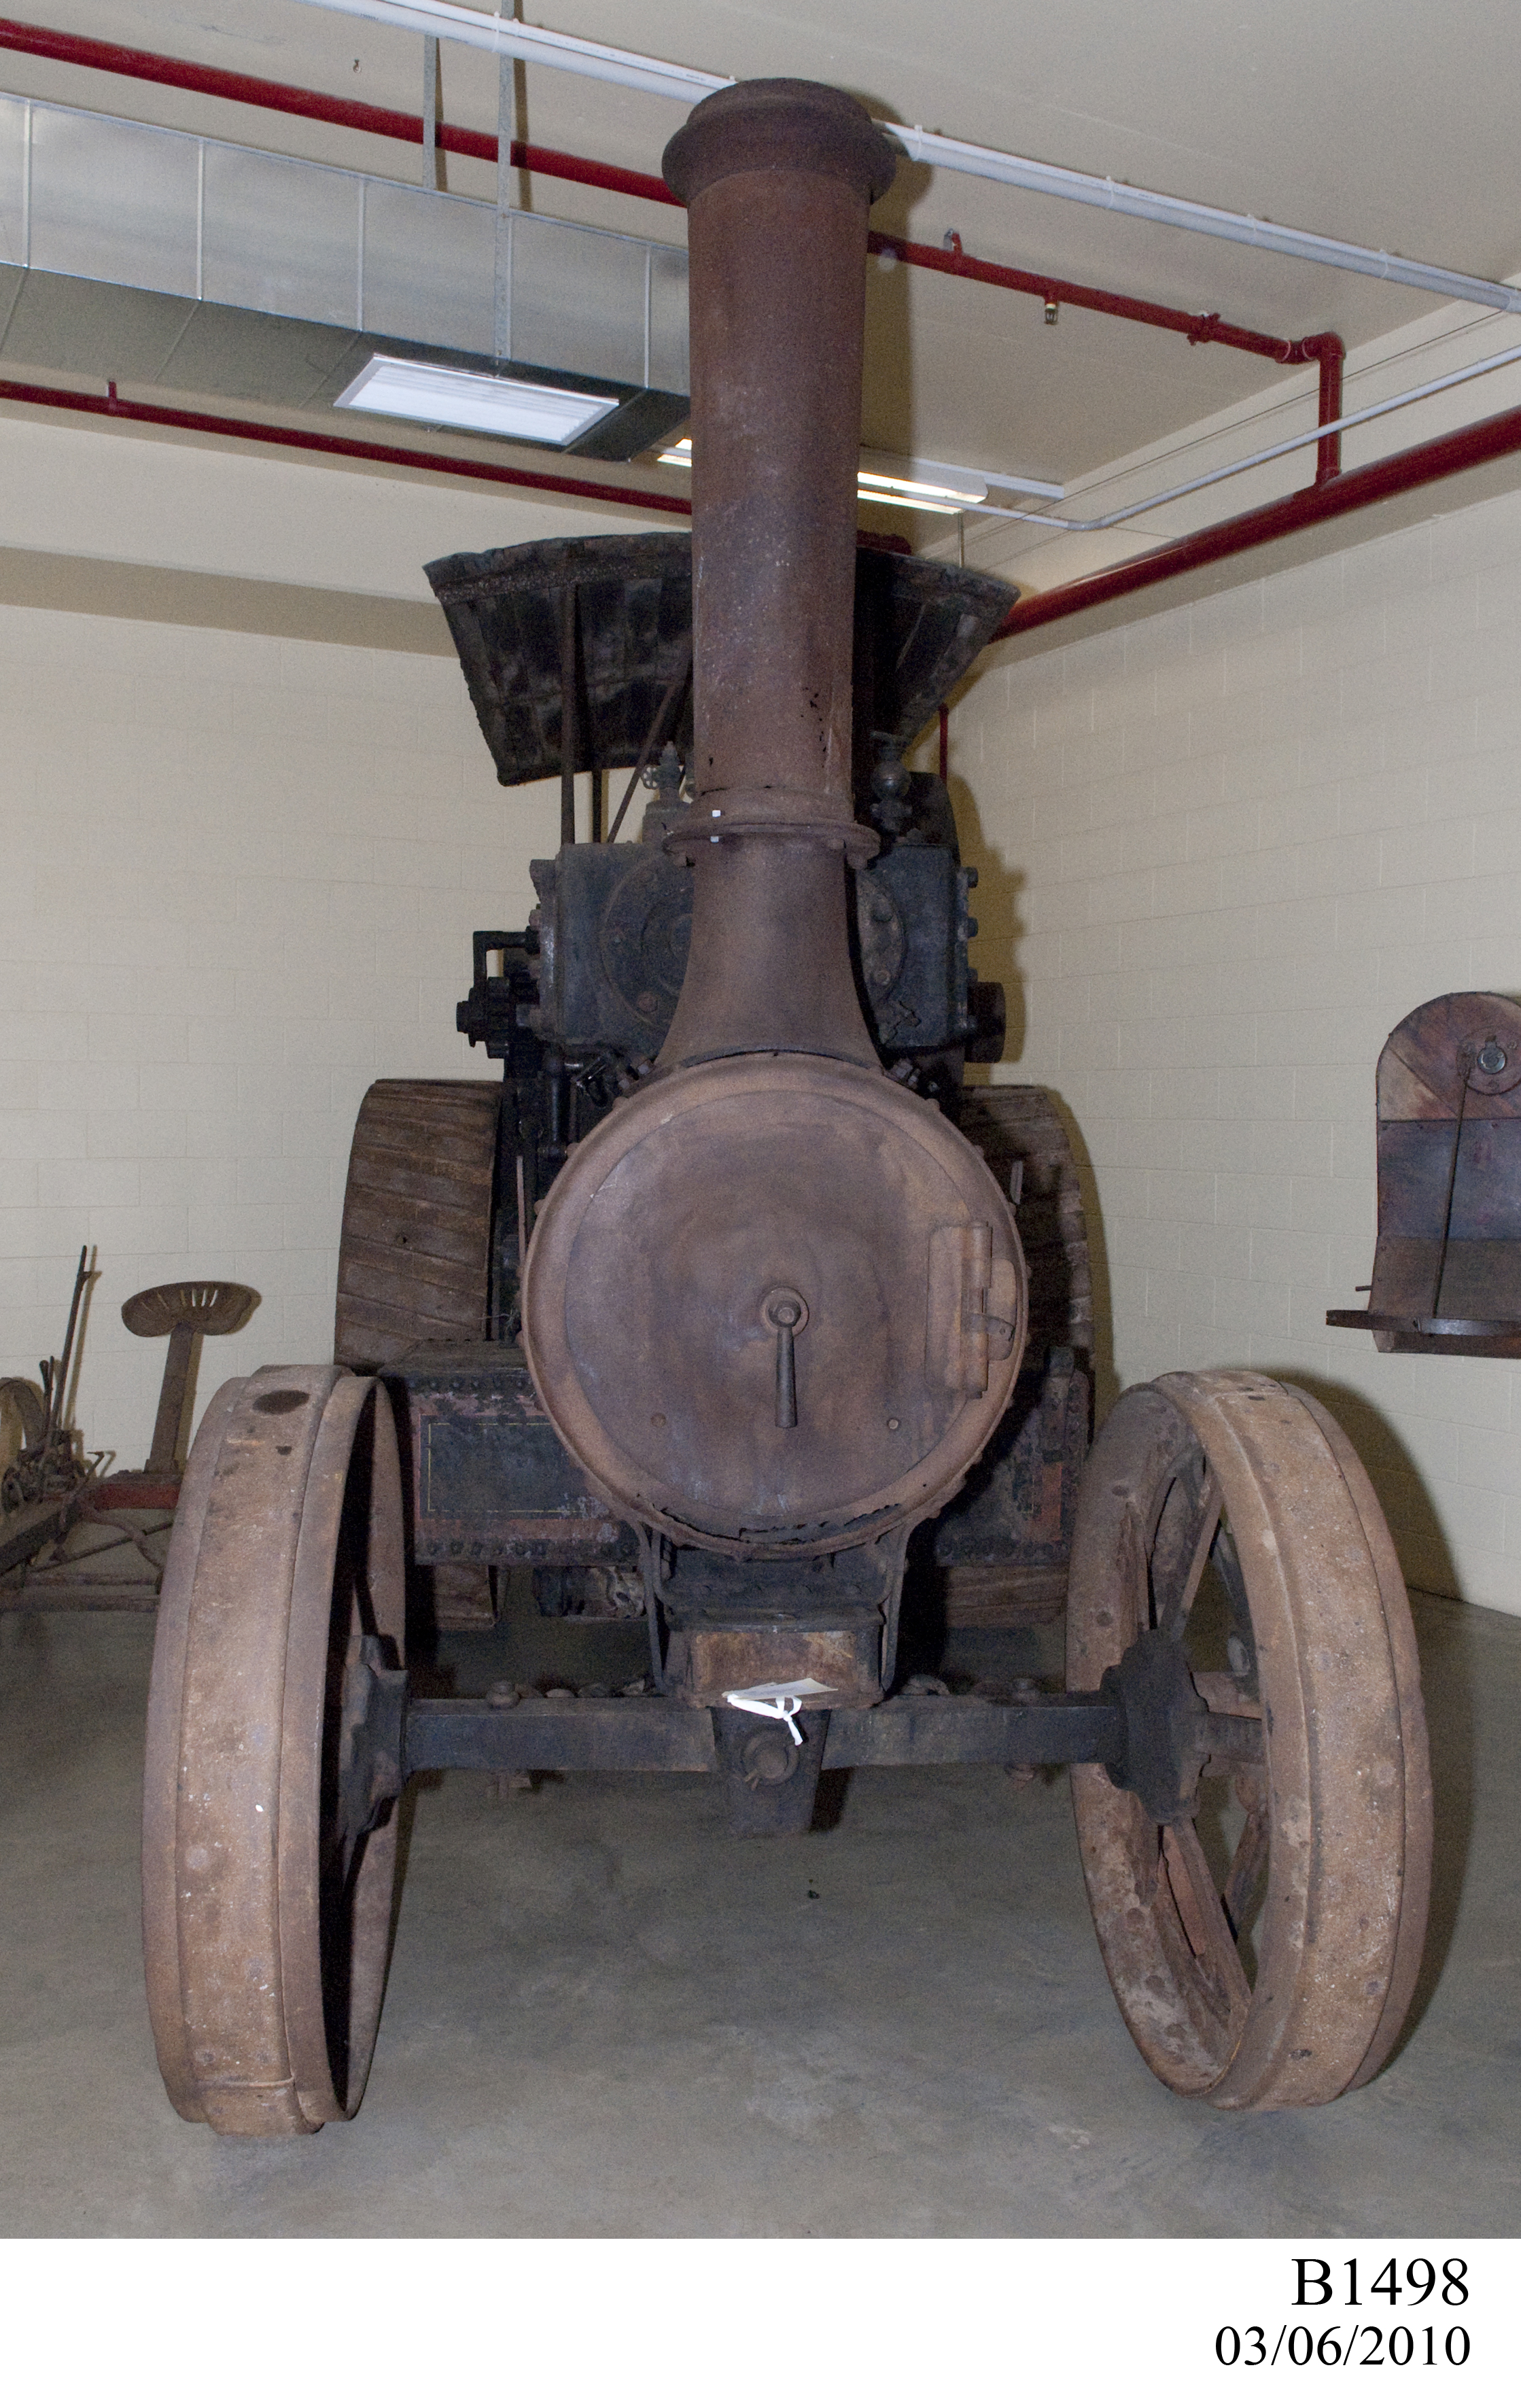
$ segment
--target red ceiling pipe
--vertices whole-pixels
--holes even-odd
[[[683,496],[469,460],[440,453],[321,434],[315,430],[174,408],[120,399],[112,383],[106,395],[24,382],[0,380],[0,403],[20,403],[413,469],[421,469],[473,480],[574,496],[689,518],[692,504]]]
[[[1521,451],[1521,409],[1507,412],[1357,470],[1347,472],[1114,567],[1016,603],[990,640],[1000,641],[1308,528]],[[691,515],[685,498],[466,460],[452,456],[321,435],[315,431],[163,408],[50,386],[0,380],[0,401],[108,417],[535,490],[551,491],[671,515]],[[870,548],[907,550],[903,538],[860,536],[857,541]]]
[[[1205,529],[1136,559],[1034,595],[1014,605],[991,639],[995,642],[1137,592],[1196,569],[1521,451],[1521,409],[1513,409],[1359,468],[1321,480],[1284,498]]]
[[[1342,377],[1346,347],[1340,337],[1329,332],[1308,339],[1301,349],[1317,358],[1319,372],[1318,422],[1321,425],[1331,424],[1342,415]],[[1316,482],[1321,485],[1341,474],[1341,435],[1323,437],[1317,448]]]
[[[419,145],[424,130],[422,117],[14,21],[0,20],[0,48],[165,85]],[[949,251],[874,232],[868,239],[872,252],[893,254],[911,265],[1184,334],[1192,344],[1217,343],[1288,365],[1305,365],[1339,337],[1322,335],[1293,341],[1235,325],[1212,313],[1193,315],[1123,294],[1014,269],[964,252],[958,240]],[[662,179],[538,146],[513,141],[509,160],[512,166],[671,207],[682,206]],[[436,133],[439,149],[495,163],[496,136],[441,122]],[[1339,414],[1326,408],[1323,377],[1321,420]]]
[[[691,501],[682,496],[477,462],[423,450],[377,444],[255,421],[179,410],[121,399],[112,381],[105,396],[61,388],[0,380],[0,404],[10,402],[62,409],[408,467],[420,467],[433,473],[572,495],[672,515],[691,516]],[[857,549],[910,556],[912,548],[903,536],[860,530],[856,538]]]
[[[871,251],[899,258],[906,264],[1033,295],[1051,306],[1063,303],[1184,335],[1192,345],[1217,343],[1286,365],[1302,365],[1320,356],[1320,345],[1341,342],[1334,335],[1289,340],[1235,325],[1214,314],[1190,314],[1116,293],[1012,268],[964,252],[958,237],[939,249],[908,241],[890,234],[873,233],[868,240]]]
[[[0,48],[324,122],[415,145],[423,143],[423,116],[371,105],[16,21],[0,20]],[[511,146],[511,165],[673,206],[679,205],[661,179],[623,170],[595,160],[516,141]],[[441,122],[436,134],[439,149],[496,163],[498,148],[496,136]]]

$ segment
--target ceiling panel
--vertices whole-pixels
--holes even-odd
[[[1521,219],[1515,201],[1514,107],[1521,80],[1521,9],[1499,0],[538,0],[536,21],[722,73],[802,75],[842,83],[888,117],[1497,278],[1521,268]],[[1036,301],[901,269],[871,278],[866,435],[872,445],[1067,480],[1271,385],[1272,372],[1256,360],[1069,309],[1048,329]],[[1430,296],[906,165],[876,222],[936,245],[955,226],[968,250],[1036,271],[1101,284],[1294,337],[1334,326],[1352,345],[1426,315]],[[398,108],[421,106],[422,44],[413,36],[288,0],[70,0],[70,29]],[[0,84],[393,176],[415,173],[418,155],[391,142],[0,52]],[[518,129],[532,140],[653,171],[682,108],[580,79],[534,70],[514,79]],[[581,222],[681,241],[679,214],[538,176],[511,197]],[[444,115],[485,130],[496,125],[498,70],[485,55],[446,44],[441,70]],[[495,189],[489,166],[450,159],[450,188],[486,198]]]

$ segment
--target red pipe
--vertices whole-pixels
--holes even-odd
[[[1521,409],[1513,409],[1365,466],[1316,482],[1275,502],[1206,528],[1145,555],[1017,602],[990,639],[996,642],[1131,594],[1200,567],[1521,451]]]
[[[570,495],[666,514],[691,516],[691,502],[683,497],[458,458],[450,455],[320,434],[313,430],[121,400],[112,383],[106,395],[0,380],[0,403],[15,402],[314,452],[439,473],[468,480]]]
[[[422,467],[433,473],[573,495],[673,515],[691,516],[689,498],[461,459],[456,456],[323,435],[312,430],[177,409],[121,399],[112,381],[106,395],[0,380],[0,401],[51,408],[403,466]],[[911,546],[902,535],[857,532],[858,549],[908,555]]]
[[[1311,527],[1521,451],[1521,409],[1514,409],[1308,488],[1122,565],[1016,603],[989,640],[997,642]],[[452,456],[322,435],[317,432],[121,400],[112,388],[107,396],[0,380],[0,401],[73,411],[411,468],[522,488],[556,492],[673,515],[691,515],[684,498],[465,460]],[[899,538],[858,539],[878,548],[907,549]]]
[[[423,117],[371,105],[15,21],[0,20],[0,48],[324,122],[415,145],[423,143]],[[661,179],[620,169],[600,162],[533,145],[512,142],[511,165],[673,206],[680,206]],[[437,133],[438,148],[496,163],[498,150],[496,136],[441,122]]]
[[[424,130],[422,117],[14,21],[0,20],[0,47],[68,64],[171,86],[420,146]],[[1333,334],[1293,341],[1234,325],[1213,313],[1193,315],[1105,290],[1020,271],[963,252],[958,236],[953,250],[938,249],[874,233],[868,245],[875,253],[891,253],[911,265],[1184,334],[1191,344],[1217,343],[1291,366],[1324,358],[1323,346],[1341,342]],[[670,207],[682,206],[663,179],[580,156],[513,141],[510,165]],[[495,136],[442,122],[436,131],[438,148],[495,163],[499,150]],[[1339,414],[1326,408],[1323,378],[1321,419]]]
[[[1313,346],[1318,357],[1319,374],[1318,423],[1323,425],[1335,423],[1342,414],[1342,373],[1345,356],[1345,344],[1333,333],[1311,338],[1307,349]],[[1317,447],[1316,483],[1324,483],[1341,474],[1341,435],[1324,437]]]
[[[873,253],[894,256],[912,265],[1034,295],[1049,305],[1066,304],[1183,334],[1193,344],[1217,343],[1269,358],[1281,365],[1302,365],[1320,357],[1322,345],[1341,342],[1335,335],[1316,336],[1293,341],[1234,325],[1214,314],[1192,315],[1120,294],[1015,269],[966,253],[957,236],[940,249],[907,241],[889,234],[872,233],[868,245]]]

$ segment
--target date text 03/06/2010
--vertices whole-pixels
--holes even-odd
[[[1215,2357],[1223,2366],[1335,2365],[1346,2362],[1368,2366],[1466,2365],[1470,2353],[1470,2336],[1464,2326],[1357,2322],[1347,2328],[1340,2324],[1315,2329],[1307,2325],[1281,2324],[1274,2335],[1264,2325],[1222,2326],[1214,2337]],[[1438,2265],[1428,2257],[1414,2257],[1402,2263],[1393,2255],[1370,2275],[1355,2258],[1338,2263],[1317,2257],[1295,2257],[1295,2309],[1338,2306],[1355,2309],[1385,2304],[1393,2315],[1417,2313],[1437,2296],[1442,2305],[1458,2308],[1469,2301],[1467,2260],[1450,2257]]]

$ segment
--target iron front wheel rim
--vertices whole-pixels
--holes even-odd
[[[1212,1710],[1241,1713],[1260,1702],[1264,1769],[1225,1882],[1215,1881],[1193,1821],[1162,1828],[1097,1765],[1073,1769],[1073,1796],[1083,1865],[1101,1950],[1125,2018],[1147,2063],[1172,2089],[1232,2108],[1320,2104],[1372,2075],[1397,2040],[1421,1953],[1429,1857],[1429,1784],[1408,1608],[1370,1486],[1349,1471],[1350,1447],[1326,1414],[1297,1392],[1248,1373],[1174,1374],[1120,1398],[1089,1459],[1080,1506],[1069,1612],[1069,1684],[1091,1689],[1147,1626],[1186,1628],[1212,1532],[1223,1525],[1234,1547],[1256,1658],[1252,1676],[1195,1675]],[[1241,1946],[1254,1925],[1250,1852],[1267,1842],[1254,1971]]]
[[[150,2007],[161,2071],[176,2111],[224,2132],[253,2136],[308,2132],[355,2112],[365,2086],[385,1982],[395,1870],[395,1816],[367,1832],[335,1885],[333,1768],[345,1663],[364,1635],[399,1665],[404,1642],[405,1564],[398,1455],[391,1405],[379,1383],[323,1367],[271,1367],[218,1392],[193,1448],[164,1585],[149,1721],[144,1817],[144,1929]]]

